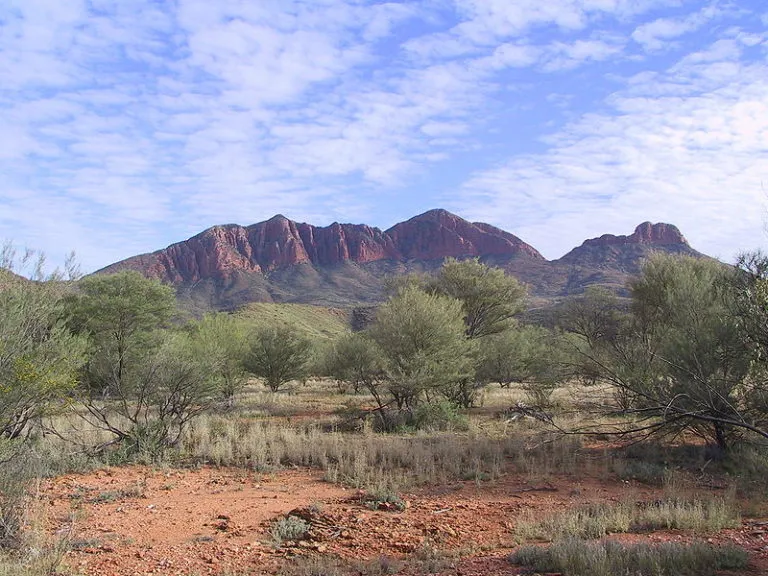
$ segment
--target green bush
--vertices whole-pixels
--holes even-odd
[[[303,519],[296,516],[289,515],[276,521],[272,526],[271,533],[273,540],[276,546],[280,546],[286,541],[302,540],[307,534],[310,528],[310,524]]]
[[[413,411],[410,425],[416,430],[439,431],[468,430],[468,421],[465,415],[453,404],[445,400],[442,401],[428,402],[419,405]]]

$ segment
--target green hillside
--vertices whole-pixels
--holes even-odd
[[[251,303],[236,313],[256,325],[293,325],[305,331],[309,336],[324,338],[333,338],[350,330],[350,313],[346,310],[306,304],[284,303]]]

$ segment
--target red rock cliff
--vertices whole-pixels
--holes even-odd
[[[394,226],[386,231],[405,259],[437,259],[449,257],[457,257],[495,255],[524,255],[538,259],[544,259],[540,253],[515,236],[511,234],[487,224],[469,222],[444,210],[433,210]]]
[[[111,272],[127,268],[138,270],[149,276],[176,284],[209,278],[226,279],[237,271],[266,272],[280,267],[305,263],[316,265],[331,265],[349,261],[361,263],[383,260],[428,259],[490,255],[519,255],[544,260],[536,250],[513,235],[486,224],[469,222],[443,210],[433,210],[393,227],[385,232],[368,226],[335,223],[325,228],[294,222],[281,215],[248,227],[230,225],[213,227],[190,239],[154,253],[133,257],[105,268],[102,272]]]
[[[647,244],[662,245],[683,244],[688,245],[687,241],[677,227],[673,225],[664,223],[653,224],[650,222],[645,222],[636,227],[634,233],[628,236],[622,235],[618,236],[610,234],[606,234],[597,238],[586,240],[582,246],[610,246],[632,244]]]

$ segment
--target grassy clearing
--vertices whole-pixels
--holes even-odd
[[[417,435],[383,435],[371,433],[356,434],[324,431],[316,425],[309,424],[290,427],[269,421],[257,422],[225,418],[207,417],[198,420],[183,439],[181,451],[187,459],[217,465],[238,466],[264,471],[287,465],[314,467],[325,470],[327,480],[376,491],[395,490],[411,485],[438,484],[470,479],[497,479],[511,464],[515,469],[538,475],[574,471],[579,460],[580,441],[576,438],[554,438],[534,444],[522,434],[493,437],[482,434],[437,433]]]
[[[263,325],[270,326],[283,325],[296,327],[310,336],[328,339],[337,337],[350,330],[350,316],[348,311],[334,308],[304,304],[282,303],[252,303],[240,310],[238,315],[254,325]]]
[[[699,542],[689,544],[667,543],[656,545],[641,544],[627,545],[612,541],[586,542],[576,539],[568,539],[546,547],[528,546],[520,549],[509,558],[512,564],[529,567],[539,573],[561,573],[565,576],[614,576],[621,575],[644,576],[712,576],[719,570],[740,569],[745,568],[749,560],[746,551],[735,546],[716,546]]]
[[[581,506],[540,519],[530,516],[519,521],[514,532],[521,541],[534,540],[554,541],[569,538],[592,539],[600,538],[609,534],[633,532],[649,532],[657,530],[682,530],[700,534],[714,533],[725,528],[734,528],[740,525],[740,514],[735,504],[724,499],[690,500],[668,499],[650,503],[637,503],[627,502],[616,504],[597,503]]]

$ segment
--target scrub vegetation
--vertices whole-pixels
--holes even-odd
[[[538,571],[568,574],[703,574],[746,566],[744,551],[701,543],[624,545],[605,538],[613,534],[677,530],[697,537],[740,526],[743,498],[764,486],[768,424],[768,258],[752,253],[730,267],[709,259],[654,255],[630,286],[630,306],[606,291],[592,290],[562,303],[547,327],[523,323],[527,291],[518,281],[475,260],[448,260],[434,275],[399,278],[367,328],[352,332],[345,312],[305,306],[255,305],[237,313],[215,313],[189,322],[179,313],[172,289],[130,271],[84,278],[3,274],[0,301],[0,574],[53,575],[66,555],[68,535],[52,536],[41,528],[36,487],[43,477],[104,466],[137,463],[168,466],[213,465],[268,472],[291,466],[321,469],[328,481],[365,490],[370,506],[406,510],[400,490],[466,481],[493,482],[512,469],[535,480],[592,469],[615,481],[672,487],[675,474],[718,474],[732,483],[734,496],[702,498],[672,494],[659,501],[592,502],[537,519],[521,513],[512,531],[519,542],[548,541],[550,545],[520,548],[509,560]],[[309,528],[305,521],[289,515],[271,527],[275,545],[299,539]],[[6,248],[3,267],[10,270],[18,259]]]

